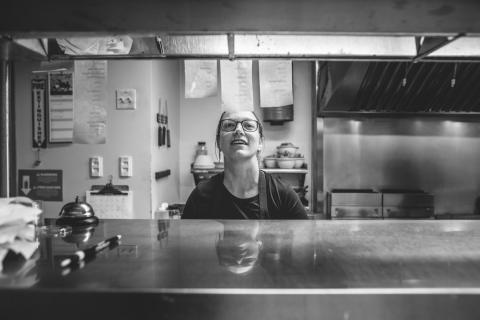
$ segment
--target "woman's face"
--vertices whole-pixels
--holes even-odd
[[[253,127],[249,126],[249,122],[244,122],[243,127],[239,121],[250,120],[256,121],[256,118],[252,112],[248,111],[241,111],[239,112],[226,112],[223,116],[221,121],[219,141],[219,146],[225,157],[231,159],[246,159],[257,155],[257,152],[261,151],[262,147],[262,143],[258,127],[258,123],[256,130],[252,131]],[[233,131],[227,131],[234,127]],[[245,126],[247,130],[244,129]]]

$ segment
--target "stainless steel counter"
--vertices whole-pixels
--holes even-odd
[[[102,316],[112,318],[239,319],[251,318],[300,319],[395,319],[416,318],[445,319],[478,318],[480,311],[480,221],[460,220],[329,221],[325,220],[301,221],[201,221],[104,220],[91,234],[67,238],[42,238],[35,267],[27,274],[14,276],[14,272],[0,279],[0,301],[2,314],[18,318],[39,317],[46,314],[51,318],[79,318]],[[68,274],[56,264],[55,256],[72,252],[78,247],[83,248],[115,234],[123,235],[121,246],[103,252],[80,269],[73,269]]]

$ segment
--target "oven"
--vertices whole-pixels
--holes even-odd
[[[369,189],[337,189],[327,193],[327,199],[328,203],[327,208],[327,217],[333,219],[382,219],[381,195],[382,194]]]

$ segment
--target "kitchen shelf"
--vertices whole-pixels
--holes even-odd
[[[270,168],[262,168],[260,169],[268,173],[289,173],[304,174],[308,173],[308,169],[301,169],[303,168],[297,169],[290,169]],[[222,168],[213,168],[211,169],[191,169],[191,173],[219,173],[224,171],[224,169]]]

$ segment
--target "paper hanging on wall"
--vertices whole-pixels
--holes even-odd
[[[47,129],[46,127],[47,123],[46,106],[47,78],[37,78],[32,80],[32,101],[33,123],[33,129],[32,133],[33,137],[33,148],[47,148]]]
[[[252,64],[251,60],[238,60],[236,61],[222,60],[220,65],[221,77],[221,88],[222,110],[237,111],[244,110],[253,111],[254,107],[253,102],[252,77]]]
[[[71,72],[58,71],[58,72],[49,72],[49,143],[61,143],[72,142],[73,138],[73,110],[74,106],[73,97],[73,76]]]
[[[185,98],[203,98],[215,96],[217,95],[217,60],[185,60]]]
[[[74,126],[74,142],[85,144],[102,144],[106,143],[106,128],[107,74],[107,61],[95,60],[89,61],[83,60],[79,60],[75,62],[75,92],[74,99],[75,103]]]
[[[268,107],[279,107],[293,104],[292,75],[292,62],[285,60],[277,60],[271,61],[261,60],[259,63],[259,73],[260,95],[260,106],[265,108]]]
[[[116,37],[99,37],[87,38],[89,37],[72,38],[56,39],[58,45],[63,52],[68,55],[104,55],[127,54],[130,52],[133,43],[133,39],[128,36],[118,36]]]

